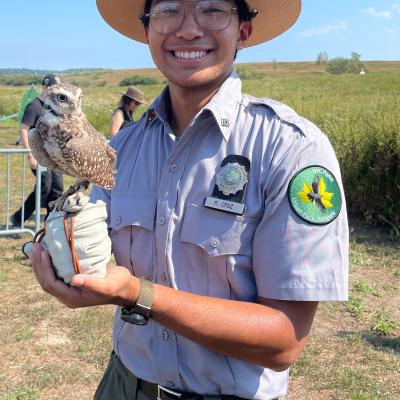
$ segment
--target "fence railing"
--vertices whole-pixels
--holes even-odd
[[[27,155],[30,150],[17,148],[4,148],[0,150],[0,161],[5,158],[5,163],[4,168],[1,166],[2,162],[0,164],[0,185],[5,187],[5,193],[6,201],[2,202],[4,207],[5,225],[0,225],[0,236],[3,236],[19,234],[31,234],[33,237],[40,228],[40,209],[41,201],[40,197],[41,191],[41,173],[46,169],[39,165],[37,166],[35,200],[35,221],[34,230],[30,229],[25,226],[24,217],[25,211],[24,206],[26,187]],[[20,161],[22,169],[20,182],[11,179],[13,175],[12,170],[15,163],[11,164],[11,156],[15,156],[21,159]],[[19,226],[14,226],[10,221],[11,213],[21,207],[22,208],[21,223]],[[20,202],[15,202],[15,196],[12,196],[12,190],[15,194],[16,191],[20,193]]]

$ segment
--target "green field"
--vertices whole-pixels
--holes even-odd
[[[400,62],[365,62],[367,75],[363,76],[350,74],[338,75],[330,75],[325,72],[325,66],[302,62],[304,63],[270,63],[242,64],[238,66],[239,73],[245,77],[243,81],[243,91],[255,96],[273,98],[288,104],[300,114],[317,124],[329,138],[334,147],[341,166],[349,211],[354,215],[368,221],[372,226],[383,225],[394,235],[400,235]],[[152,101],[164,87],[163,78],[155,68],[142,70],[93,71],[71,75],[61,75],[63,80],[75,83],[82,87],[84,98],[84,110],[92,124],[101,132],[107,134],[112,110],[115,109],[120,96],[119,91],[126,89],[117,85],[120,81],[132,75],[157,78],[160,84],[141,86],[148,102]],[[8,77],[0,77],[0,116],[17,112],[19,100],[26,86],[17,87],[2,85]],[[137,119],[146,109],[141,106],[134,115]]]
[[[400,62],[366,62],[367,75],[327,75],[324,66],[312,63],[240,64],[239,71],[244,76],[243,91],[256,96],[271,97],[285,102],[318,125],[330,138],[340,161],[348,206],[351,212],[350,297],[348,303],[324,303],[319,307],[309,343],[301,357],[291,370],[292,379],[287,400],[394,400],[400,398],[399,372],[400,368],[400,116]],[[0,400],[91,399],[106,364],[111,345],[111,324],[113,307],[97,307],[89,309],[69,310],[41,290],[20,251],[21,245],[28,237],[18,239],[0,237],[0,396]],[[132,75],[157,77],[159,84],[141,87],[150,103],[163,87],[162,76],[155,70],[148,70],[98,71],[62,76],[63,80],[80,84],[84,95],[84,109],[93,125],[103,133],[107,132],[111,112],[120,98],[118,82]],[[26,86],[0,85],[0,116],[17,112],[19,99]],[[18,128],[17,121],[0,122],[0,148],[14,147]],[[4,204],[4,174],[5,160],[0,159],[0,204]],[[21,166],[17,166],[12,182],[18,182]],[[0,224],[4,224],[5,212],[0,208]],[[12,197],[16,205],[20,195],[14,190]],[[142,107],[137,111],[136,119],[146,110]],[[31,177],[28,185],[34,185]]]

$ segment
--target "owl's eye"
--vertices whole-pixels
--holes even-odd
[[[61,102],[63,102],[67,100],[67,96],[62,94],[58,94],[60,95],[57,95],[57,99]]]

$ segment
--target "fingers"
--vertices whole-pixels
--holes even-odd
[[[80,274],[73,276],[69,286],[56,277],[49,254],[43,250],[40,244],[36,243],[33,246],[33,252],[30,258],[32,263],[32,268],[37,279],[42,289],[46,292],[54,296],[61,302],[70,308],[74,308],[108,304],[115,304],[120,305],[135,303],[139,290],[138,278],[133,278],[127,269],[122,267],[110,267],[107,271],[105,278],[96,277],[86,274]]]
[[[104,296],[111,297],[110,294],[111,289],[110,286],[110,282],[107,282],[104,278],[94,277],[87,274],[78,274],[74,275],[70,283],[71,286],[79,288],[83,290],[88,290],[94,293],[100,294]]]
[[[44,291],[56,297],[60,301],[70,307],[74,308],[74,304],[71,301],[72,295],[71,288],[62,281],[57,278],[54,272],[49,254],[47,252],[43,251],[40,244],[35,243],[33,247],[33,253],[31,257],[32,266],[35,276],[41,287]]]

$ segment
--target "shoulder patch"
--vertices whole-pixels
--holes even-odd
[[[299,217],[305,221],[315,225],[325,225],[330,223],[339,215],[342,205],[342,198],[340,189],[336,179],[332,173],[322,166],[314,165],[305,168],[296,173],[289,183],[288,194],[288,198],[292,209]]]

